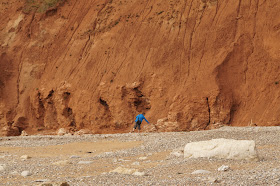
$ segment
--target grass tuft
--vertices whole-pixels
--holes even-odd
[[[63,2],[66,0],[25,0],[25,4],[23,8],[23,12],[29,14],[27,13],[36,12],[41,13],[45,13],[48,9],[56,7],[58,4]]]

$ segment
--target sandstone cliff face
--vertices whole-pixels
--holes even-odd
[[[218,123],[240,126],[246,126],[251,123],[261,126],[272,125],[279,125],[280,121],[280,83],[280,3],[276,0],[254,0],[250,1],[204,0],[142,1],[90,0],[44,1],[40,4],[32,5],[32,1],[2,0],[0,6],[0,130],[1,135],[18,135],[23,130],[33,133],[49,133],[63,127],[73,131],[85,128],[97,133],[127,132],[131,129],[134,118],[139,112],[145,111],[147,119],[156,126],[148,126],[143,130],[174,131],[198,130],[213,128]]]

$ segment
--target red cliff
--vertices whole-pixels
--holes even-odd
[[[145,111],[147,119],[154,125],[156,131],[181,131],[210,129],[220,124],[239,126],[246,126],[253,124],[260,126],[280,125],[280,3],[276,0],[229,1],[225,0],[190,0],[156,1],[140,0],[136,1],[122,0],[44,0],[34,3],[34,1],[2,0],[0,7],[0,135],[18,135],[23,130],[33,134],[42,132],[49,133],[63,127],[73,131],[85,128],[95,133],[104,133],[127,132],[131,129],[133,120],[138,113]],[[152,130],[152,126],[144,128],[144,131]]]

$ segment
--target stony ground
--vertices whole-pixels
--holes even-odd
[[[61,136],[36,136],[4,137],[0,138],[0,185],[47,185],[47,183],[54,185],[61,185],[65,182],[70,185],[199,185],[203,184],[238,185],[280,185],[280,127],[248,127],[242,128],[224,127],[222,128],[208,131],[163,133],[135,133],[103,135]],[[259,161],[231,160],[205,159],[186,159],[180,154],[180,150],[189,142],[214,139],[215,138],[246,139],[255,141],[260,159]],[[216,170],[223,165],[230,166],[230,170],[223,172]],[[206,170],[211,172],[207,174],[191,174],[196,170]],[[171,152],[177,152],[176,156]]]

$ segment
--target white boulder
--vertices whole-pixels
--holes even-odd
[[[255,146],[255,142],[251,140],[242,140],[226,139],[220,138],[222,139],[214,139],[207,141],[192,142],[187,144],[184,149],[184,157],[187,158],[209,158],[230,159],[239,159],[254,160],[258,159],[258,158]]]

